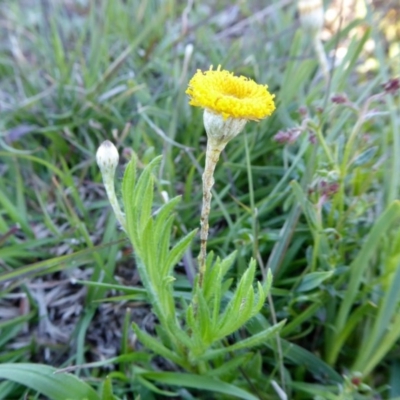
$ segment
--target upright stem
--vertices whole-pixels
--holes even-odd
[[[252,220],[253,238],[254,238],[253,243],[253,258],[257,258],[258,248],[257,216],[257,212],[255,204],[254,191],[253,181],[251,167],[250,153],[247,136],[248,135],[244,134],[244,139],[246,159],[247,170],[248,180],[249,191],[251,211]],[[261,271],[264,279],[265,279],[265,274],[263,270]]]
[[[108,198],[114,212],[115,216],[120,224],[122,228],[125,232],[127,231],[126,222],[125,216],[121,210],[115,191],[114,182],[113,177],[103,176],[103,183],[105,187]]]
[[[206,154],[205,167],[202,179],[203,179],[203,199],[200,224],[201,225],[200,236],[201,243],[200,246],[200,252],[198,257],[199,269],[199,287],[202,287],[206,267],[207,247],[207,243],[209,228],[209,217],[211,205],[211,199],[212,197],[211,190],[214,184],[214,172],[215,168],[225,144],[217,146],[212,143],[208,139]]]

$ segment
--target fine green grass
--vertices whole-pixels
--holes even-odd
[[[324,48],[335,66],[328,83],[324,80],[308,34],[299,26],[295,2],[193,2],[150,0],[58,1],[3,0],[0,9],[0,357],[0,399],[40,398],[37,393],[48,384],[52,389],[40,392],[52,399],[72,398],[131,399],[151,399],[174,395],[184,399],[236,398],[287,399],[343,399],[400,398],[400,229],[400,104],[398,94],[381,96],[383,83],[400,74],[400,62],[393,55],[397,40],[380,29],[381,11],[363,0],[366,12],[357,19],[345,19],[325,37]],[[159,154],[163,157],[156,181],[156,204],[161,204],[163,190],[171,198],[181,194],[173,230],[176,239],[198,227],[201,203],[201,175],[204,162],[205,136],[200,109],[190,107],[184,90],[196,69],[208,69],[212,64],[264,83],[276,97],[277,111],[265,121],[247,123],[245,131],[228,145],[216,169],[209,248],[222,259],[236,249],[237,257],[230,276],[235,282],[247,267],[251,256],[257,260],[257,278],[263,280],[270,268],[274,277],[271,297],[257,317],[224,344],[235,344],[281,320],[287,320],[277,337],[246,353],[237,353],[227,362],[240,363],[238,379],[215,367],[216,385],[212,375],[196,375],[158,358],[135,342],[130,322],[150,319],[149,333],[162,335],[154,326],[144,290],[138,280],[131,249],[109,207],[95,160],[96,149],[103,140],[112,140],[122,154],[117,175],[118,194],[123,171],[132,153],[137,154],[139,170]],[[61,341],[52,329],[66,314],[57,285],[66,289],[65,298],[79,292],[79,310],[73,313],[67,338]],[[190,285],[182,265],[177,265],[174,291],[177,305],[185,301]],[[90,339],[96,330],[114,337],[117,354],[105,352]],[[53,372],[49,365],[56,368],[78,365],[75,393],[63,390],[74,382]],[[301,126],[303,132],[293,144],[282,144],[272,139],[278,132]],[[186,270],[194,272],[200,242],[194,240],[184,259]],[[350,102],[340,105],[330,101],[333,94],[345,93]],[[107,325],[111,307],[120,320],[118,329]]]

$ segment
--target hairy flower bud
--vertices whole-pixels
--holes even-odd
[[[97,163],[100,169],[102,176],[107,195],[116,217],[119,222],[124,230],[126,230],[126,222],[125,217],[121,210],[115,193],[114,182],[114,177],[115,173],[119,160],[119,154],[114,144],[106,139],[100,146],[97,151],[96,156]]]
[[[113,179],[113,177],[117,166],[119,161],[119,154],[114,144],[110,141],[106,139],[100,146],[97,151],[96,156],[96,160],[104,179],[104,175],[111,175]]]
[[[246,119],[236,118],[230,118],[224,119],[222,115],[213,112],[206,109],[204,111],[203,120],[209,143],[213,147],[222,147],[221,151],[228,142],[239,134],[243,129],[247,121]]]
[[[312,31],[317,32],[321,30],[323,26],[324,22],[324,12],[323,7],[322,0],[298,0],[298,8],[300,17],[300,21],[303,28]]]

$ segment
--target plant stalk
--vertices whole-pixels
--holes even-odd
[[[104,175],[103,177],[103,183],[106,190],[107,196],[114,212],[116,218],[120,224],[123,230],[126,232],[127,230],[126,222],[124,213],[122,212],[115,192],[114,181],[110,179],[104,178]]]
[[[201,242],[200,247],[200,252],[198,257],[199,271],[199,287],[202,287],[206,267],[207,247],[207,243],[209,228],[209,217],[211,206],[211,200],[212,196],[211,191],[214,184],[214,172],[221,153],[225,146],[225,144],[217,145],[208,140],[206,153],[205,168],[202,178],[203,182],[203,198],[200,223],[201,227],[200,232],[200,238]]]

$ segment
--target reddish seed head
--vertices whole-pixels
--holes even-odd
[[[394,95],[400,88],[400,78],[392,78],[387,82],[382,85],[384,90],[386,93]]]
[[[320,187],[322,195],[329,197],[336,193],[338,193],[337,192],[339,188],[339,184],[336,182],[331,182],[321,181],[320,183]]]
[[[336,104],[344,104],[348,102],[348,98],[347,98],[346,94],[336,94],[331,97],[331,101]]]
[[[301,133],[301,129],[294,127],[296,128],[291,128],[285,131],[279,131],[273,138],[276,142],[284,144],[286,143],[291,144],[295,142]]]
[[[279,143],[281,143],[283,144],[288,142],[289,140],[289,135],[287,131],[279,131],[273,138],[273,140]]]
[[[300,106],[298,110],[298,113],[303,117],[307,116],[308,112],[307,108],[304,106]]]
[[[360,377],[352,377],[351,379],[351,383],[356,386],[357,386],[361,385],[362,381]]]
[[[317,143],[317,138],[315,134],[311,132],[310,131],[309,136],[308,138],[310,143],[314,145]]]

